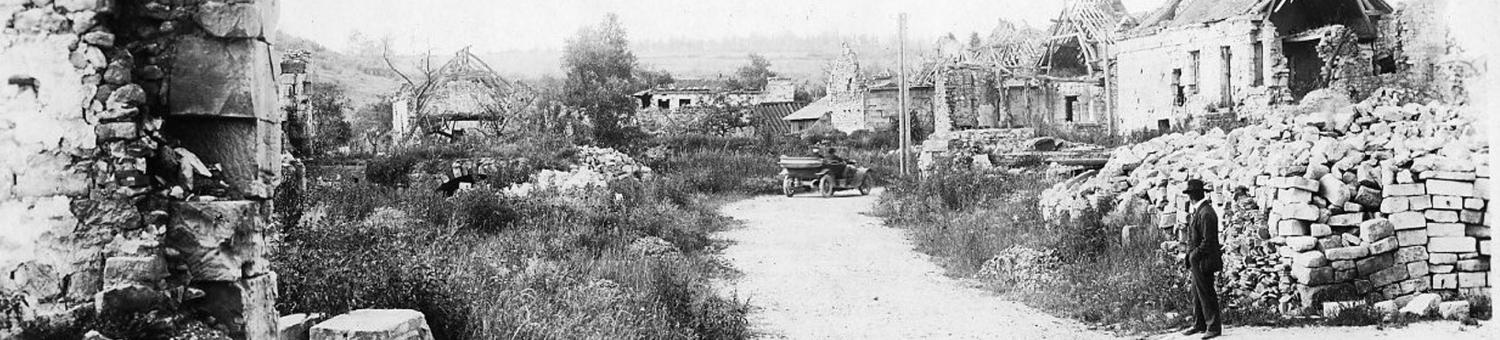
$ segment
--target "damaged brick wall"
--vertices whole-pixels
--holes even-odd
[[[1159,128],[1159,121],[1166,120],[1175,126],[1193,114],[1208,112],[1207,108],[1219,108],[1222,100],[1221,88],[1228,82],[1237,103],[1275,100],[1264,95],[1286,85],[1275,80],[1287,77],[1285,58],[1279,52],[1281,43],[1268,23],[1246,17],[1238,17],[1204,26],[1182,28],[1121,40],[1114,49],[1118,63],[1116,79],[1118,98],[1116,103],[1121,133]],[[1223,76],[1223,49],[1229,47],[1230,77]],[[1178,101],[1175,86],[1182,86],[1185,101]],[[1258,59],[1261,65],[1258,84],[1255,64]],[[1196,63],[1192,55],[1193,51],[1197,53]],[[1256,43],[1262,47],[1257,52]]]
[[[276,0],[238,1],[169,0],[145,1],[71,0],[43,1],[2,0],[0,8],[5,27],[0,34],[0,74],[9,79],[0,95],[0,190],[0,222],[8,231],[0,235],[0,339],[42,329],[94,328],[99,320],[156,309],[152,317],[185,327],[218,330],[219,336],[240,339],[270,339],[275,329],[275,275],[266,270],[264,241],[270,208],[268,202],[280,172],[281,135],[268,35],[275,30]],[[217,178],[229,182],[230,193],[203,194],[186,189],[195,178],[182,176],[183,163],[175,146],[225,170]]]

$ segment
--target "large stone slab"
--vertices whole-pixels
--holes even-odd
[[[1406,305],[1401,308],[1400,313],[1418,316],[1426,316],[1436,311],[1437,305],[1441,300],[1441,295],[1429,293],[1427,294],[1421,294],[1412,299]]]
[[[429,340],[433,339],[423,314],[413,310],[373,309],[362,309],[338,316],[313,326],[309,335],[309,340]]]
[[[194,19],[206,32],[216,37],[233,38],[257,38],[266,36],[262,9],[255,4],[241,3],[229,3],[207,2],[199,7]]]
[[[215,201],[211,202],[181,202],[175,203],[163,245],[181,253],[179,261],[187,266],[191,280],[195,282],[234,282],[243,278],[269,272],[265,254],[266,241],[263,233],[268,225],[264,203],[249,201]]]
[[[1422,212],[1412,211],[1390,214],[1388,221],[1395,229],[1410,229],[1426,227],[1427,218]]]
[[[217,39],[183,35],[175,45],[176,53],[172,59],[173,74],[170,80],[170,113],[176,115],[197,115],[227,117],[260,118],[279,122],[279,107],[277,103],[276,84],[272,69],[269,46],[263,42],[250,39]]]

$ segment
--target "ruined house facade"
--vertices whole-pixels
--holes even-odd
[[[0,338],[13,338],[24,324],[44,323],[65,328],[92,315],[115,316],[140,312],[159,304],[176,306],[154,317],[180,317],[235,339],[275,339],[276,324],[276,279],[265,259],[271,197],[281,174],[282,111],[278,107],[274,58],[268,44],[276,29],[276,0],[234,1],[7,1],[0,4],[5,26],[0,32],[0,74],[8,80],[0,92],[0,156],[0,224],[7,228],[0,238]],[[174,180],[185,164],[179,156],[187,153],[223,169],[219,177],[230,187],[225,194],[186,194]]]
[[[935,134],[959,130],[997,128],[1032,128],[1044,134],[1068,137],[1113,134],[1115,117],[1110,107],[1108,48],[1114,41],[1114,31],[1132,20],[1119,0],[1069,0],[1047,32],[1040,32],[1002,21],[993,33],[988,46],[965,46],[949,35],[938,42],[938,67],[934,72]]]
[[[866,76],[859,63],[857,54],[846,46],[841,57],[831,62],[825,70],[827,74],[826,95],[782,118],[790,125],[792,132],[799,132],[821,126],[847,133],[858,131],[878,131],[895,129],[900,117],[900,82],[896,76],[887,74],[873,77]],[[908,76],[907,86],[909,96],[908,109],[915,131],[931,131],[934,87],[929,76],[932,72],[919,71]]]
[[[1353,79],[1375,75],[1375,43],[1381,34],[1381,22],[1393,13],[1393,8],[1381,0],[1307,1],[1243,0],[1222,1],[1179,0],[1170,2],[1147,17],[1113,48],[1117,62],[1118,110],[1123,131],[1168,130],[1178,126],[1211,124],[1213,120],[1235,119],[1234,111],[1242,107],[1262,107],[1290,102],[1315,89],[1331,85],[1330,78]],[[1341,47],[1329,45],[1343,45],[1344,52],[1329,52]]]

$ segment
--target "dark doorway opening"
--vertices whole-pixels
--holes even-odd
[[[1289,41],[1284,43],[1283,48],[1288,60],[1290,75],[1288,87],[1295,98],[1299,100],[1307,93],[1324,86],[1321,74],[1324,65],[1323,61],[1318,55],[1316,49],[1319,39],[1303,41]]]
[[[1075,121],[1075,113],[1076,107],[1078,100],[1078,96],[1065,96],[1065,122],[1071,122]]]

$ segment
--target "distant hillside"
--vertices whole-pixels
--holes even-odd
[[[344,90],[354,109],[376,102],[383,96],[389,95],[400,87],[402,81],[395,73],[390,71],[380,59],[374,57],[364,58],[345,55],[327,48],[309,40],[280,32],[274,48],[276,53],[282,53],[295,50],[305,50],[313,53],[308,72],[313,82],[330,82],[340,85]]]

